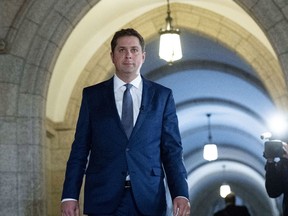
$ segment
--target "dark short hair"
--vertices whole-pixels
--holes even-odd
[[[228,194],[225,198],[225,202],[228,203],[235,203],[236,199],[236,197],[234,193],[232,192]]]
[[[126,28],[128,29],[122,29],[116,32],[113,37],[111,41],[111,51],[114,52],[114,50],[117,44],[117,40],[121,37],[128,36],[134,36],[138,38],[139,40],[139,42],[143,52],[145,51],[145,42],[143,38],[140,34],[140,33],[136,31],[137,30],[130,28]]]

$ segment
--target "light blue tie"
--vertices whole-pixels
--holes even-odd
[[[122,105],[122,114],[121,118],[122,124],[126,133],[127,137],[129,138],[133,129],[133,102],[132,97],[130,91],[131,86],[132,88],[132,84],[131,84],[127,83],[129,84],[125,84],[126,88],[125,92],[124,90]]]

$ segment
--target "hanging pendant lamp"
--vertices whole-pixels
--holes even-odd
[[[229,194],[231,193],[231,189],[229,184],[225,182],[225,165],[221,166],[223,167],[223,175],[222,175],[224,179],[224,183],[220,186],[220,195],[223,199],[224,198]]]
[[[160,33],[159,55],[160,58],[165,60],[166,61],[170,64],[174,63],[173,62],[182,58],[182,53],[180,37],[180,30],[178,29],[174,29],[172,25],[172,18],[170,15],[171,11],[170,10],[169,0],[167,0],[167,12],[166,23],[166,27],[165,29],[161,29],[159,33]]]
[[[206,114],[208,121],[208,144],[207,142],[204,146],[203,153],[203,157],[205,160],[212,161],[217,159],[218,157],[218,149],[216,144],[212,143],[211,126],[210,120],[211,114],[209,113],[207,114]]]

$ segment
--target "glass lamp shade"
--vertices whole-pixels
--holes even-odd
[[[217,159],[218,158],[218,154],[217,145],[215,144],[205,144],[203,152],[203,157],[205,160],[212,161]]]
[[[166,31],[161,33],[160,37],[159,56],[162,60],[163,59],[168,62],[171,63],[182,58],[182,53],[180,37],[179,33],[175,31]]]
[[[231,189],[229,185],[227,184],[222,184],[220,188],[220,195],[223,199],[224,198],[229,194],[231,193]]]

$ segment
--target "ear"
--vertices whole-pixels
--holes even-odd
[[[146,54],[146,52],[143,52],[142,55],[143,64],[145,62]]]

